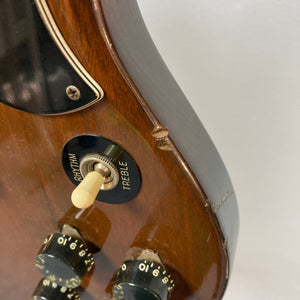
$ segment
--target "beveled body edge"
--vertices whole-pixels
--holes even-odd
[[[109,34],[117,53],[134,83],[154,114],[159,120],[161,124],[167,127],[171,138],[202,186],[217,217],[220,224],[227,244],[230,266],[232,266],[237,240],[239,221],[237,201],[231,181],[223,162],[206,130],[168,69],[156,48],[151,38],[144,22],[136,0],[119,1],[115,0],[101,0],[105,20]]]
[[[158,250],[164,263],[175,278],[176,286],[172,299],[220,299],[225,290],[228,274],[227,244],[215,215],[213,207],[202,190],[190,168],[179,151],[171,124],[153,109],[154,103],[142,90],[127,68],[121,69],[126,64],[119,51],[114,52],[115,43],[110,42],[111,29],[107,30],[108,18],[103,16],[100,2],[62,1],[50,0],[48,3],[55,20],[66,41],[78,59],[95,80],[103,87],[105,94],[103,101],[81,112],[63,116],[45,117],[27,114],[1,105],[1,164],[6,175],[1,178],[1,234],[5,247],[1,248],[1,262],[5,272],[1,271],[1,294],[8,299],[17,299],[24,295],[29,296],[40,276],[31,261],[45,235],[55,230],[58,220],[62,218],[66,222],[75,222],[88,239],[97,241],[96,246],[102,251],[96,254],[96,268],[83,284],[84,290],[80,290],[81,300],[111,299],[111,286],[114,274],[130,247],[140,247]],[[97,202],[94,209],[98,215],[91,220],[89,216],[83,216],[81,212],[67,212],[71,205],[69,195],[74,187],[67,178],[61,165],[61,151],[67,140],[84,132],[104,136],[120,143],[136,160],[141,169],[143,181],[142,188],[136,199],[121,205],[113,205]],[[168,136],[163,139],[164,144],[152,133],[161,125],[168,127],[172,140]],[[17,282],[23,282],[22,288],[10,289]],[[216,203],[217,213],[221,210],[220,201]],[[16,260],[20,262],[15,268],[11,267]],[[96,228],[106,228],[102,233]],[[205,178],[205,171],[201,165],[202,173]],[[124,2],[115,3],[115,8]],[[75,218],[80,213],[82,220]],[[19,170],[13,174],[10,170]],[[127,6],[134,10],[135,6]],[[25,251],[17,251],[22,247]],[[135,2],[127,1],[128,5]]]

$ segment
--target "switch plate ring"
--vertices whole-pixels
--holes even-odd
[[[95,199],[106,203],[119,204],[127,202],[133,199],[138,193],[141,187],[142,180],[141,177],[141,173],[135,161],[129,153],[120,145],[106,138],[100,136],[89,134],[87,134],[72,137],[64,146],[62,154],[62,163],[65,171],[70,180],[77,186],[84,178],[80,171],[80,162],[86,157],[91,154],[97,154],[101,157],[109,145],[114,145],[120,148],[124,153],[123,158],[118,162],[115,165],[118,170],[119,176],[119,180],[117,184],[113,189],[105,190],[101,190]]]

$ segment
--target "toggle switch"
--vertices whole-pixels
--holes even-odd
[[[141,173],[137,164],[134,159],[122,146],[111,140],[100,136],[88,134],[72,137],[64,146],[62,153],[62,163],[67,176],[75,186],[81,185],[79,189],[75,189],[73,196],[74,205],[80,209],[88,207],[93,203],[94,199],[105,203],[116,204],[124,203],[134,199],[140,190],[142,183]],[[98,172],[104,179],[94,173],[92,175],[86,176],[92,172]]]
[[[103,154],[88,154],[82,158],[80,164],[79,168],[83,178],[82,182],[75,188],[71,196],[71,199],[74,206],[81,209],[86,208],[92,206],[100,190],[110,190],[116,187],[119,182],[119,178],[120,178],[118,169],[116,165],[123,157],[123,152],[120,148],[115,145],[109,145],[106,149]]]
[[[72,193],[71,198],[72,202],[74,206],[81,209],[86,208],[92,206],[101,188],[105,181],[105,177],[101,174],[95,171],[91,171],[93,172],[88,173],[84,179],[75,189]]]

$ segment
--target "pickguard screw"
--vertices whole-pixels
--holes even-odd
[[[80,91],[77,87],[73,85],[69,85],[66,89],[66,93],[69,98],[74,101],[78,100],[80,97]]]

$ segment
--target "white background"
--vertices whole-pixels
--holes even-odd
[[[239,203],[240,215],[240,229],[238,246],[231,279],[224,300],[265,300],[300,299],[300,182],[299,178],[300,170],[300,1],[288,0],[158,0],[138,0],[145,21],[153,39],[167,65],[194,108],[213,140],[229,171]]]

